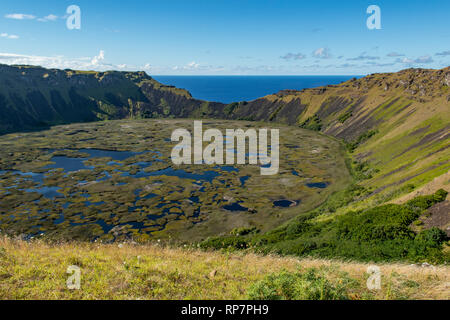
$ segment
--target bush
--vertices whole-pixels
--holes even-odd
[[[435,203],[436,202],[441,202],[447,199],[448,192],[443,189],[440,189],[433,195]]]
[[[339,116],[338,121],[341,123],[343,123],[348,119],[353,116],[352,112],[350,111],[347,112]]]
[[[303,221],[294,221],[287,226],[286,230],[286,234],[288,238],[294,238],[300,234],[305,231],[309,228],[309,224]]]
[[[246,228],[247,227],[242,227],[240,228],[236,228],[231,231],[230,234],[236,236],[242,236],[254,233],[258,233],[259,231],[256,227],[252,227]]]
[[[237,107],[238,109],[239,104],[235,102],[233,103],[231,103],[226,106],[225,106],[224,110],[223,110],[226,115],[231,115],[236,109]]]
[[[314,131],[320,131],[322,128],[322,123],[320,118],[316,115],[313,115],[315,116],[309,118],[301,124],[300,123],[300,127],[306,129]]]
[[[443,201],[446,199],[448,192],[442,189],[439,189],[435,194],[424,196],[419,196],[409,201],[408,201],[406,205],[411,208],[417,210],[424,210],[429,208],[435,204]]]
[[[242,238],[235,236],[231,236],[229,237],[217,237],[208,239],[200,243],[200,247],[204,249],[208,248],[217,249],[246,249],[248,246],[247,241]]]
[[[352,152],[361,145],[367,141],[372,137],[377,134],[378,134],[378,130],[371,130],[364,133],[355,140],[356,141],[351,142],[347,142],[346,145],[349,151]]]
[[[337,225],[339,237],[345,239],[351,239],[359,241],[382,240],[386,240],[400,238],[409,238],[413,236],[412,232],[409,228],[409,224],[419,217],[420,213],[402,205],[389,204],[358,212],[351,212],[338,218]]]
[[[316,210],[320,213],[333,213],[339,208],[343,207],[354,201],[360,197],[368,193],[369,192],[365,188],[355,184],[353,184],[345,189],[336,192],[332,194],[332,196],[328,198],[327,202],[318,209]]]
[[[343,286],[333,284],[323,276],[318,274],[317,269],[310,269],[303,273],[292,273],[285,271],[275,274],[268,275],[262,280],[257,282],[250,287],[248,291],[248,298],[251,300],[346,300],[348,297]]]
[[[447,234],[442,230],[438,228],[434,227],[432,228],[421,232],[415,237],[415,241],[425,243],[427,246],[432,247],[440,247],[447,239]]]
[[[450,260],[442,250],[442,245],[446,238],[445,233],[437,228],[430,229],[417,234],[410,228],[411,224],[419,218],[424,211],[436,203],[445,199],[447,195],[446,191],[440,190],[433,195],[418,197],[402,205],[393,204],[383,205],[363,210],[348,212],[326,221],[313,221],[319,212],[326,213],[336,206],[347,203],[358,193],[365,191],[354,188],[343,192],[337,193],[322,207],[314,210],[307,214],[303,214],[282,226],[263,234],[250,233],[245,236],[232,236],[209,239],[201,244],[201,248],[228,249],[240,249],[253,248],[262,253],[275,253],[284,255],[311,256],[326,258],[341,258],[365,261],[379,262],[407,260],[412,261],[423,261],[440,263]]]

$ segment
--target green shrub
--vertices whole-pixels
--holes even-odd
[[[243,227],[239,228],[236,228],[231,231],[230,234],[236,236],[242,236],[250,234],[259,232],[259,230],[255,227]]]
[[[339,116],[338,121],[341,123],[343,123],[348,119],[353,116],[352,112],[350,111],[347,112]]]
[[[405,204],[411,208],[418,210],[424,210],[429,208],[435,204],[443,201],[446,199],[448,192],[442,189],[439,189],[435,194],[423,196],[419,196],[409,201]]]
[[[301,124],[300,123],[300,127],[306,129],[314,131],[320,131],[322,128],[322,123],[320,118],[316,115],[313,116],[309,118]]]
[[[226,115],[231,115],[236,109],[237,107],[238,109],[239,104],[236,102],[232,102],[234,103],[231,103],[226,106],[225,106],[224,110],[223,110]]]
[[[309,224],[307,222],[301,221],[294,221],[287,226],[286,230],[286,234],[288,238],[296,237],[297,236],[308,229],[309,228]]]
[[[248,244],[246,240],[242,238],[235,236],[231,236],[227,237],[218,237],[210,238],[200,243],[200,247],[204,249],[208,248],[217,249],[244,249],[248,247]]]
[[[447,234],[442,230],[438,228],[434,227],[432,228],[421,232],[415,237],[415,241],[424,243],[431,247],[437,247],[441,246],[443,242],[447,240]]]
[[[311,256],[326,258],[341,258],[377,262],[406,260],[413,261],[426,261],[432,263],[442,263],[450,259],[442,250],[442,245],[446,238],[445,233],[437,228],[433,228],[416,234],[410,227],[424,212],[428,208],[446,198],[447,193],[441,189],[433,195],[418,197],[402,205],[393,204],[383,205],[359,211],[352,211],[329,220],[320,222],[312,220],[318,215],[331,212],[333,208],[338,208],[341,203],[345,205],[358,194],[365,192],[356,187],[352,189],[337,193],[330,198],[325,205],[307,214],[303,214],[282,226],[263,234],[254,234],[250,233],[244,236],[234,236],[211,238],[201,244],[201,248],[228,249],[243,249],[252,248],[262,253],[275,253],[284,255]]]
[[[417,220],[412,223],[416,226],[420,226],[424,225],[424,222],[420,220]]]
[[[250,287],[248,291],[248,298],[251,300],[346,300],[348,297],[343,286],[333,284],[323,276],[318,274],[317,269],[310,269],[303,273],[294,273],[283,271],[277,274],[272,274],[267,276],[262,280],[257,282]]]
[[[337,218],[337,225],[338,233],[340,238],[351,239],[359,241],[382,240],[386,240],[400,238],[411,238],[413,234],[409,227],[412,222],[417,219],[420,213],[402,205],[389,204],[358,212],[350,212],[342,216]]]
[[[441,202],[445,200],[446,200],[448,193],[447,191],[443,189],[440,189],[433,195],[435,203],[436,202]]]
[[[352,152],[359,146],[364,143],[372,137],[378,133],[378,130],[371,130],[364,133],[355,140],[356,141],[351,142],[347,142],[346,145],[349,151]]]

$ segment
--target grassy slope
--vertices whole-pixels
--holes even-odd
[[[422,268],[423,267],[400,264],[379,264],[382,274],[381,291],[369,291],[366,286],[368,264],[325,260],[299,259],[276,256],[260,256],[253,254],[228,254],[216,252],[205,252],[192,249],[177,249],[153,245],[139,246],[130,244],[116,245],[105,245],[78,243],[49,245],[38,241],[26,242],[0,238],[0,299],[246,299],[249,286],[255,282],[262,279],[269,274],[283,270],[294,271],[300,269],[316,268],[325,273],[331,283],[345,283],[348,296],[352,299],[448,299],[450,275],[450,267],[446,266]],[[81,290],[69,290],[65,287],[68,276],[66,270],[69,265],[81,266]]]
[[[315,129],[344,140],[352,146],[352,159],[359,163],[366,163],[367,178],[360,184],[374,192],[358,208],[376,205],[400,196],[431,183],[435,178],[448,172],[450,168],[450,67],[440,70],[409,69],[396,73],[370,75],[361,79],[348,81],[343,84],[299,91],[285,91],[253,101],[234,110],[233,117],[282,122],[287,122],[293,125],[303,125],[308,128]],[[433,189],[442,188],[450,192],[450,180],[446,179]],[[368,133],[373,134],[366,139],[362,138]]]

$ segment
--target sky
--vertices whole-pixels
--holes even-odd
[[[378,72],[392,72],[412,67],[441,69],[450,65],[450,31],[449,22],[450,0],[374,0],[368,1],[354,0],[207,0],[133,0],[123,1],[47,0],[35,1],[13,0],[0,3],[0,64],[30,64],[53,68],[91,70],[142,70],[151,75],[363,75]],[[68,29],[67,22],[68,18],[73,26],[72,11],[68,14],[66,8],[74,4],[80,8],[80,28]],[[366,12],[370,5],[377,5],[380,11],[380,19],[371,19],[375,11]]]

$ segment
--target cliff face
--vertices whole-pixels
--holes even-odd
[[[170,117],[186,117],[199,110],[204,102],[193,99],[187,91],[169,86],[162,85],[143,72],[86,72],[69,70],[45,69],[40,67],[0,65],[0,133],[36,129],[55,124],[113,119],[132,118]]]

